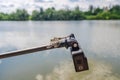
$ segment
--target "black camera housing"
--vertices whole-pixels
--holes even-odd
[[[83,51],[81,50],[77,51],[73,51],[71,52],[74,64],[75,70],[77,72],[88,70],[89,70],[87,58],[85,56]]]

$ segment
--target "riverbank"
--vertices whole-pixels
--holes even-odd
[[[18,9],[14,12],[8,13],[4,13],[0,12],[0,20],[3,21],[3,20],[6,21],[25,21],[29,20],[42,21],[63,20],[120,20],[120,5],[115,5],[110,8],[106,7],[105,8],[93,7],[92,5],[90,6],[88,11],[84,11],[80,10],[80,8],[78,6],[73,9],[74,10],[66,9],[56,10],[54,7],[43,10],[45,9],[41,8],[39,9],[41,10],[36,10],[32,11],[31,15],[30,12],[29,14],[27,10],[23,9]]]

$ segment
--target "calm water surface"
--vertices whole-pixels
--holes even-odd
[[[14,57],[0,60],[0,80],[119,80],[120,78],[120,26],[120,21],[104,21],[100,20],[102,21],[23,21],[1,21],[0,24],[0,54],[3,53],[11,51],[18,50],[49,44],[49,40],[54,37],[65,36],[74,33],[81,46],[85,53],[85,54],[88,58],[89,63],[90,67],[90,69],[91,70],[78,73],[75,73],[74,69],[70,52],[64,48],[45,51],[39,52],[34,53],[36,54],[31,54]]]

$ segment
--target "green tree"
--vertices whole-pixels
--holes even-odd
[[[110,17],[111,13],[107,11],[108,12],[103,12],[98,14],[96,17],[98,19],[103,19],[107,20],[111,18]]]
[[[12,20],[28,20],[29,16],[28,12],[24,9],[23,10],[17,9],[16,12],[14,12],[9,15],[9,19]]]
[[[32,13],[31,18],[33,20],[40,20],[40,12],[36,10],[35,9]]]
[[[74,7],[76,8],[72,10],[68,9],[66,9],[56,10],[54,7],[46,9],[47,10],[43,10],[43,8],[40,8],[39,12],[38,10],[34,10],[30,16],[27,11],[24,9],[17,9],[16,12],[8,13],[2,13],[1,11],[0,16],[0,20],[30,20],[28,19],[33,20],[75,20],[90,19],[97,19],[95,20],[100,19],[108,20],[111,19],[120,19],[120,5],[115,5],[110,8],[111,9],[105,10],[102,8],[95,8],[91,5],[90,4],[89,10],[84,12],[80,10],[78,6]]]
[[[47,11],[44,12],[44,19],[47,20],[54,20],[54,15],[55,9],[53,8],[49,8],[45,10]]]
[[[85,12],[85,15],[93,15],[94,11],[94,9],[93,5],[90,5],[89,8],[89,10]]]
[[[95,8],[94,11],[94,13],[92,14],[97,15],[98,13],[102,13],[103,11],[103,9],[102,9],[98,7],[99,8]]]
[[[1,12],[0,15],[0,20],[3,20],[3,16]]]
[[[9,20],[9,15],[5,13],[0,13],[0,20]]]
[[[44,16],[42,15],[44,15],[44,11],[43,8],[40,8],[39,19],[40,20],[44,20]]]
[[[72,12],[72,19],[75,20],[80,20],[85,19],[85,17],[81,11],[80,12],[78,5]]]
[[[120,15],[120,5],[116,5],[114,6],[110,9],[110,11],[113,15],[114,14]]]

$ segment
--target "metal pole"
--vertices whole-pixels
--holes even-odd
[[[0,59],[7,58],[11,57],[16,56],[27,54],[29,54],[35,52],[46,50],[57,48],[66,47],[66,48],[70,47],[71,51],[74,64],[76,72],[85,71],[83,70],[88,70],[89,69],[87,59],[84,54],[84,53],[80,47],[77,41],[74,36],[74,34],[70,34],[72,35],[68,36],[68,40],[67,37],[59,38],[57,38],[51,39],[51,43],[52,41],[51,45],[50,45],[39,47],[28,49],[17,51],[9,52],[5,54],[0,54]],[[64,41],[60,41],[61,39],[65,39],[64,38],[66,39]]]
[[[53,49],[55,47],[43,46],[41,47],[40,47],[28,49],[17,51],[9,52],[4,54],[0,54],[0,59],[11,57],[20,55],[29,54],[34,52],[46,50]]]

